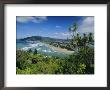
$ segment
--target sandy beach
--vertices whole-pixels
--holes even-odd
[[[69,51],[69,50],[58,47],[57,47],[47,44],[48,46],[54,50],[62,52],[67,54],[71,54],[75,52],[73,51]]]

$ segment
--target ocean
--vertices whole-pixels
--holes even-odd
[[[38,52],[38,53],[43,54],[49,56],[55,56],[65,58],[63,57],[68,57],[68,54],[64,52],[62,52],[58,50],[58,51],[53,48],[52,48],[47,44],[43,43],[39,41],[29,41],[25,42],[27,41],[22,41],[16,40],[16,48],[21,50],[28,51],[30,48],[33,52],[36,48]]]

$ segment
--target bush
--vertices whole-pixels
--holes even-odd
[[[84,47],[86,48],[81,48],[77,51],[79,52],[75,52],[67,58],[64,59],[56,57],[42,55],[40,54],[36,54],[32,53],[34,54],[25,51],[21,51],[17,50],[16,59],[16,73],[19,74],[93,74],[94,72],[94,49],[88,48],[90,47]]]
[[[73,67],[77,67],[76,68],[75,72],[77,73],[81,73],[92,74],[94,73],[94,67],[90,67],[94,65],[94,49],[87,47],[85,48],[80,48],[79,51],[71,55],[70,56],[68,61],[74,64],[75,66]],[[84,66],[81,66],[82,65]]]

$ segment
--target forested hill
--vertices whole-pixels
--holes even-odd
[[[23,39],[18,39],[16,40],[25,41],[68,41],[65,39],[59,39],[47,37],[37,36],[30,36],[32,37],[21,38]]]

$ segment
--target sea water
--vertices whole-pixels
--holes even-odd
[[[44,54],[50,56],[64,57],[67,57],[68,55],[66,53],[55,50],[53,49],[55,48],[48,47],[50,46],[46,44],[39,41],[33,41],[35,42],[31,41],[27,41],[29,42],[23,41],[21,41],[17,40],[16,43],[16,48],[21,50],[28,51],[30,48],[33,52],[35,49],[39,52],[37,53]]]

